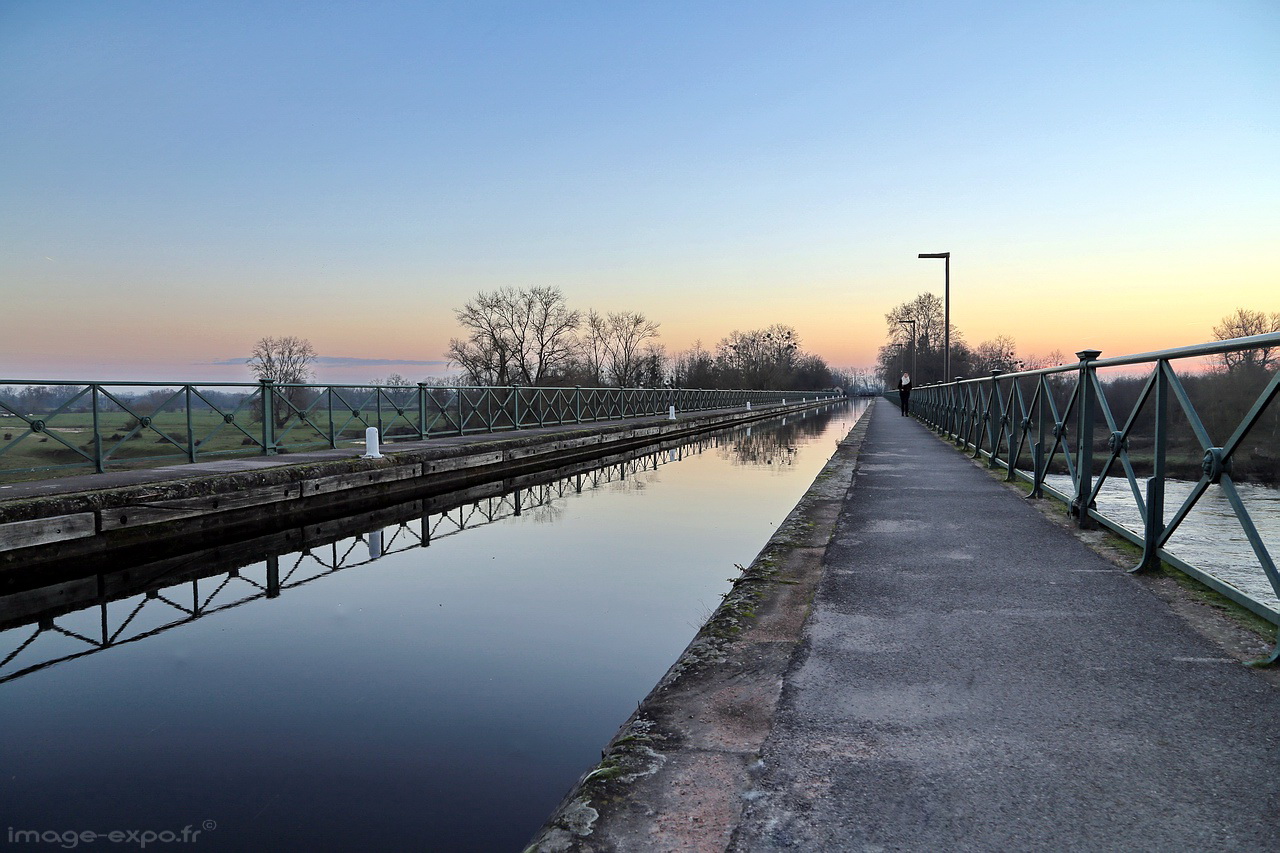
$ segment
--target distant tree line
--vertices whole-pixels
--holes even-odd
[[[1215,442],[1226,442],[1280,367],[1280,346],[1260,346],[1218,355],[1209,369],[1185,369],[1173,363],[1199,421]],[[902,372],[911,370],[913,343],[916,349],[916,386],[942,380],[942,304],[936,296],[924,294],[886,313],[887,340],[878,353],[877,374],[886,387],[893,387]],[[1045,355],[1019,355],[1013,338],[1004,334],[971,348],[953,325],[951,332],[951,376],[986,377],[993,368],[1008,372],[1077,363],[1057,350]],[[1234,458],[1236,477],[1270,483],[1280,481],[1280,401],[1270,401]],[[1168,407],[1169,466],[1174,476],[1197,479],[1203,453],[1186,412],[1175,402]],[[1151,369],[1147,364],[1138,374],[1128,371],[1102,376],[1106,404],[1119,424],[1127,421],[1140,399]],[[1228,340],[1280,331],[1280,314],[1240,308],[1211,329],[1213,340]],[[1135,419],[1128,446],[1131,460],[1137,465],[1150,463],[1154,420],[1153,403],[1149,398]],[[1065,411],[1075,380],[1073,374],[1051,375],[1047,385],[1060,411]],[[1100,406],[1096,414],[1095,433],[1103,443],[1110,432]],[[1028,378],[1021,384],[1027,401],[1034,391],[1034,382]],[[914,341],[911,326],[910,320],[916,320]]]
[[[943,377],[943,303],[935,294],[925,293],[895,307],[886,314],[887,341],[878,351],[876,372],[879,379],[888,387],[895,387],[900,373],[911,372],[914,352],[915,372],[913,383],[919,385],[951,380],[958,376],[968,378],[987,376],[994,369],[1010,372],[1076,363],[1076,359],[1056,349],[1046,354],[1019,354],[1013,337],[1003,334],[972,347],[966,342],[963,333],[952,324],[950,328],[950,356],[951,376]],[[1212,328],[1213,338],[1219,341],[1280,331],[1280,312],[1268,313],[1246,309],[1238,309]],[[1280,347],[1264,346],[1219,355],[1216,360],[1220,372],[1255,371],[1269,372],[1280,365]]]
[[[886,314],[887,342],[878,350],[876,375],[888,387],[895,387],[901,373],[914,371],[913,384],[920,385],[952,380],[957,376],[967,377],[984,376],[996,369],[1007,372],[1053,366],[1073,362],[1056,349],[1046,354],[1018,354],[1015,340],[1011,336],[1002,334],[973,346],[968,345],[962,332],[953,324],[950,328],[950,376],[944,378],[944,307],[941,299],[932,293],[925,293],[897,306]]]
[[[798,390],[847,386],[849,377],[829,367],[821,357],[803,351],[797,331],[784,323],[746,332],[733,331],[708,351],[699,340],[690,350],[669,355],[658,339],[660,324],[635,311],[600,312],[571,309],[559,287],[503,288],[481,293],[455,312],[464,334],[449,341],[448,358],[461,369],[465,383],[480,385],[520,385],[646,387],[687,387]]]

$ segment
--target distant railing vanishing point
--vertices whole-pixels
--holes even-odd
[[[661,415],[673,405],[678,413],[755,405],[764,406],[844,396],[843,392],[660,388],[499,387],[415,385],[402,386],[278,383],[268,379],[251,383],[82,382],[0,379],[0,480],[82,468],[101,473],[112,467],[191,463],[217,457],[273,454],[362,444],[367,428],[374,427],[384,443]]]
[[[1166,550],[1168,542],[1212,487],[1220,490],[1276,598],[1280,600],[1280,578],[1275,559],[1240,494],[1235,469],[1244,467],[1274,479],[1280,447],[1277,431],[1280,415],[1273,405],[1280,390],[1280,371],[1264,362],[1245,362],[1243,369],[1209,378],[1219,383],[1217,392],[1190,393],[1191,376],[1179,377],[1173,361],[1280,348],[1280,334],[1273,333],[1102,360],[1097,350],[1079,351],[1077,364],[1010,373],[992,371],[991,376],[916,387],[911,394],[912,414],[993,467],[1007,470],[1007,480],[1021,479],[1031,484],[1030,498],[1049,495],[1063,501],[1082,528],[1100,524],[1142,548],[1142,556],[1132,572],[1156,569],[1162,560],[1279,627],[1280,609]],[[1119,467],[1141,519],[1134,530],[1097,508],[1098,495]],[[1115,412],[1108,401],[1108,385],[1099,378],[1099,372],[1124,367],[1129,375],[1135,366],[1145,372],[1129,383],[1139,388],[1136,401]],[[1186,479],[1197,478],[1170,518],[1164,508],[1174,445],[1184,472],[1189,458],[1195,466]],[[1070,488],[1055,488],[1045,481],[1055,464],[1070,476]],[[1275,650],[1260,665],[1280,660],[1280,633]],[[1222,390],[1234,388],[1233,402]],[[1149,476],[1140,484],[1138,469]],[[1212,413],[1212,429],[1205,425]]]

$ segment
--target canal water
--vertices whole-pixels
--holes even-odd
[[[419,503],[326,524],[297,532],[308,546],[272,551],[268,539],[148,565],[109,566],[93,577],[0,598],[0,795],[7,832],[83,832],[198,833],[196,849],[345,850],[519,850],[714,610],[740,565],[752,560],[866,408],[865,400],[724,433],[514,490],[474,489],[460,506]]]

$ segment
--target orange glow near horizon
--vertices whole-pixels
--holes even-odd
[[[200,364],[246,356],[254,341],[267,334],[293,334],[309,338],[322,355],[422,361],[443,360],[448,339],[460,333],[451,310],[488,285],[449,288],[447,295],[428,289],[406,291],[403,282],[384,281],[368,287],[328,287],[313,301],[284,296],[286,289],[270,284],[255,293],[252,303],[159,298],[136,301],[125,315],[104,292],[55,301],[19,292],[11,298],[11,316],[23,316],[25,322],[5,335],[9,378],[95,377],[105,370],[117,376],[131,367],[177,379],[200,378]],[[1104,260],[1030,271],[981,267],[958,254],[952,274],[952,322],[971,346],[1002,333],[1015,338],[1020,356],[1095,347],[1110,357],[1211,341],[1213,326],[1238,307],[1276,311],[1280,286],[1276,273],[1259,265],[1228,267],[1208,262],[1131,263],[1104,271]],[[798,329],[804,349],[822,356],[831,366],[870,368],[886,338],[885,312],[927,290],[941,295],[941,269],[906,257],[881,286],[832,276],[806,284],[761,282],[749,287],[705,276],[687,288],[637,286],[634,293],[565,284],[569,305],[584,310],[638,310],[661,323],[661,341],[673,355],[700,341],[709,350],[728,333],[783,322]],[[410,294],[382,300],[368,296],[379,292]],[[444,367],[423,370],[423,375],[447,373]],[[201,282],[198,292],[214,286]]]

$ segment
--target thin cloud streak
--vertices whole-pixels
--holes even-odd
[[[318,366],[330,367],[389,366],[405,365],[418,366],[441,366],[449,364],[444,360],[417,360],[323,356],[317,356],[314,363]],[[233,358],[210,361],[203,364],[222,366],[247,364],[252,359],[246,358]]]

